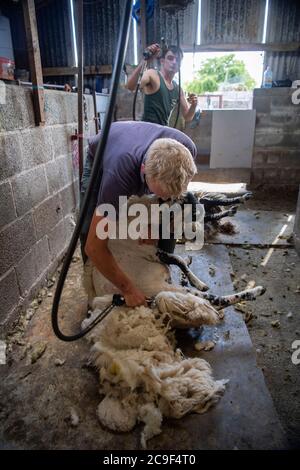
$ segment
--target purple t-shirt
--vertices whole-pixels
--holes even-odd
[[[123,196],[142,195],[150,192],[145,182],[141,169],[146,153],[151,144],[157,139],[162,138],[171,138],[183,144],[190,152],[195,160],[197,152],[196,148],[192,140],[179,130],[147,122],[121,121],[112,123],[109,134],[103,160],[103,175],[98,196],[98,205],[102,203],[110,203],[118,210],[119,196]],[[98,143],[101,137],[101,132],[89,140],[89,152],[93,158],[95,154]]]

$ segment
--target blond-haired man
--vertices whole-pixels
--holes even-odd
[[[196,172],[194,160],[196,156],[196,147],[190,138],[178,130],[146,122],[116,122],[112,124],[108,138],[106,150],[103,159],[103,174],[100,188],[95,188],[98,192],[97,207],[101,204],[112,204],[118,215],[119,209],[119,197],[154,193],[163,199],[177,196],[183,193]],[[108,239],[103,240],[97,237],[97,225],[106,217],[97,215],[95,210],[90,224],[85,249],[86,254],[93,264],[110,282],[114,284],[123,295],[128,306],[135,306],[145,304],[146,300],[144,293],[140,291],[120,268],[109,249],[108,244]],[[92,160],[101,135],[99,134],[90,140],[88,158]]]

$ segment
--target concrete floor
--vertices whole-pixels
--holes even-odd
[[[295,293],[299,277],[299,261],[292,247],[277,248],[264,268],[258,267],[268,248],[230,246],[220,244],[208,246],[194,257],[192,267],[211,287],[213,293],[231,293],[233,272],[242,288],[246,286],[241,277],[266,285],[268,289],[266,294],[246,308],[254,314],[248,324],[251,340],[244,319],[244,314],[232,308],[227,309],[224,321],[218,328],[206,328],[198,332],[202,339],[217,338],[216,347],[211,352],[195,351],[192,338],[186,333],[177,334],[179,344],[187,355],[199,355],[211,363],[216,378],[229,378],[229,382],[225,394],[217,405],[204,415],[190,415],[180,420],[165,420],[162,434],[149,441],[149,449],[271,449],[299,447],[299,407],[296,400],[299,395],[299,367],[291,363],[291,343],[300,331],[299,314],[299,293]],[[96,408],[99,402],[96,371],[89,366],[89,347],[85,339],[72,343],[64,343],[55,338],[52,331],[50,315],[54,286],[44,290],[21,321],[9,339],[8,363],[0,367],[1,388],[0,393],[0,449],[139,449],[140,427],[136,428],[132,433],[112,433],[100,426],[96,416]],[[78,326],[84,310],[85,298],[80,279],[81,262],[78,257],[73,264],[63,296],[61,311],[63,328],[67,332]],[[73,426],[71,417],[74,412],[79,416],[79,425]],[[207,270],[212,265],[215,269],[215,276],[210,276]],[[274,327],[269,323],[280,319],[280,327]],[[294,316],[289,318],[285,317],[290,310]],[[270,207],[278,211],[278,205]],[[266,387],[264,376],[270,391]]]
[[[292,343],[296,340],[300,340],[300,267],[299,258],[293,248],[286,249],[275,249],[266,266],[260,266],[259,261],[264,259],[268,249],[253,248],[249,250],[229,247],[230,257],[236,279],[240,279],[246,273],[246,282],[254,278],[258,284],[263,284],[267,289],[266,294],[258,299],[255,303],[247,305],[245,315],[251,318],[247,324],[251,339],[255,348],[258,366],[262,369],[276,409],[292,448],[300,448],[300,408],[299,404],[300,390],[300,365],[292,364]],[[242,288],[245,281],[238,281],[238,285]]]

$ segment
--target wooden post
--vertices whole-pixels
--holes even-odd
[[[44,106],[44,96],[43,79],[39,44],[37,28],[36,16],[34,0],[23,0],[22,5],[23,5],[23,9],[28,50],[33,94],[33,99],[35,114],[36,125],[44,125],[45,121]]]
[[[83,65],[83,0],[78,0],[78,4],[77,15],[78,13],[77,24],[78,32],[77,37],[78,45],[77,43],[78,59],[78,141],[79,163],[79,187],[81,187],[81,179],[83,171],[83,135],[84,131],[83,126],[83,88],[84,84]]]

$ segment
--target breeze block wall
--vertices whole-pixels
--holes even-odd
[[[293,103],[292,96],[296,90],[292,88],[274,88],[266,89],[263,88],[254,90],[253,101],[253,108],[256,109],[256,122],[252,169],[251,182],[254,186],[261,185],[280,186],[287,186],[297,188],[300,182],[300,104]]]
[[[3,333],[8,328],[12,321],[16,319],[21,307],[25,308],[30,300],[55,269],[64,254],[72,233],[79,199],[78,160],[74,142],[70,138],[77,128],[77,94],[51,90],[45,90],[45,110],[46,122],[44,126],[35,126],[31,89],[12,85],[4,85],[2,81],[0,103],[0,299],[0,326]],[[85,137],[95,134],[93,103],[92,96],[85,95],[84,105]]]

